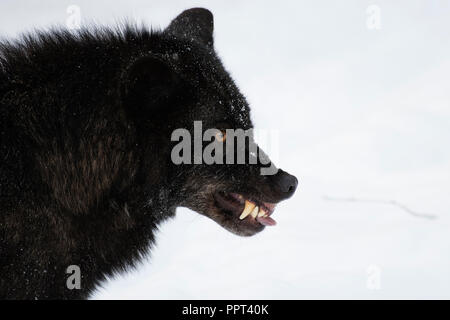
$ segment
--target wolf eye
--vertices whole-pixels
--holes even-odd
[[[226,134],[225,130],[220,130],[220,131],[216,133],[215,137],[217,141],[222,142],[224,142],[226,139]]]

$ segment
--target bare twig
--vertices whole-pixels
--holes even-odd
[[[335,197],[323,196],[324,200],[328,201],[345,202],[372,203],[390,205],[395,206],[401,209],[411,215],[416,217],[429,219],[433,219],[437,218],[437,216],[432,214],[424,213],[419,213],[415,211],[412,210],[406,206],[394,200],[385,200],[367,199],[353,198],[355,197],[345,198],[339,198]]]

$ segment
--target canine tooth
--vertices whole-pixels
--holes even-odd
[[[258,215],[259,208],[260,207],[256,206],[251,213],[250,213],[253,218],[256,218]]]
[[[267,215],[267,213],[264,209],[260,208],[258,215],[258,217],[261,217]]]
[[[255,204],[247,200],[245,200],[245,206],[239,218],[241,220],[247,217],[252,211],[255,207]]]

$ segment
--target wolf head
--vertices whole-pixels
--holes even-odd
[[[213,39],[213,14],[206,9],[195,8],[181,12],[161,34],[161,45],[155,44],[150,52],[144,52],[130,64],[125,73],[122,84],[123,102],[128,113],[138,125],[139,135],[144,137],[154,131],[166,139],[163,148],[146,147],[154,162],[156,152],[158,165],[165,167],[166,180],[171,186],[169,194],[175,206],[184,206],[212,219],[231,232],[245,236],[252,235],[275,223],[271,216],[277,203],[292,196],[297,188],[297,178],[276,167],[256,144],[252,133],[253,125],[250,119],[250,108],[245,98],[241,93],[215,53]],[[143,138],[142,145],[147,144]]]

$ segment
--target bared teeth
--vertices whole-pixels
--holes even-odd
[[[241,221],[250,215],[255,219],[259,217],[267,217],[270,215],[269,214],[265,209],[261,208],[254,203],[248,200],[245,200],[245,203],[244,208],[239,218]]]
[[[268,216],[267,215],[267,213],[264,209],[260,208],[258,215],[258,217]]]
[[[242,220],[248,216],[250,214],[251,214],[254,209],[256,205],[253,203],[247,200],[245,200],[245,205],[243,210],[239,218],[241,220]]]
[[[250,214],[252,217],[256,219],[256,218],[258,215],[259,208],[257,205],[252,211]]]

